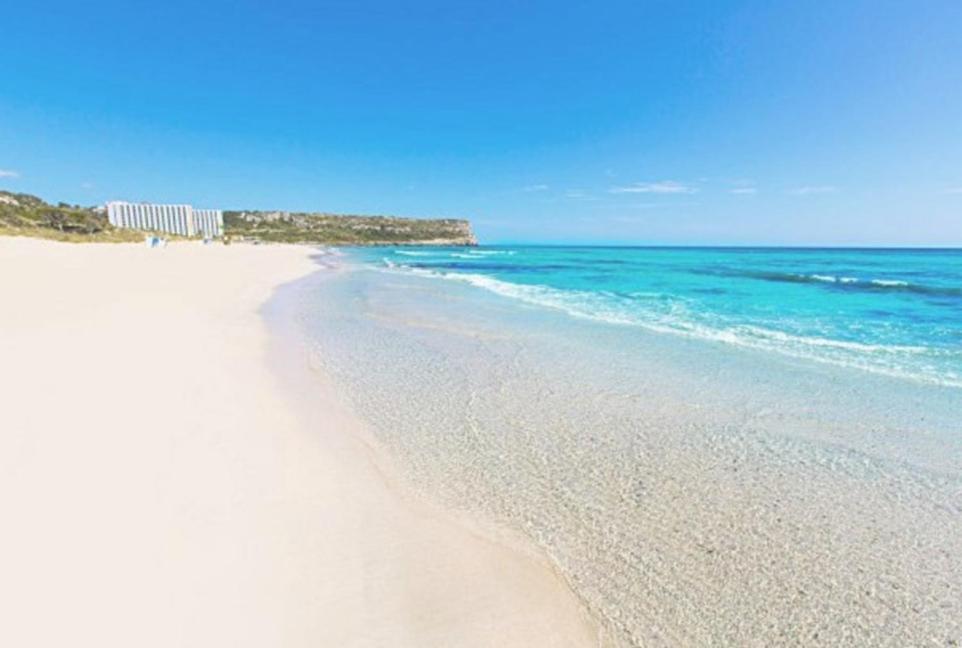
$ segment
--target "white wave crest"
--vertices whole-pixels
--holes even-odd
[[[814,280],[829,283],[837,283],[850,284],[859,282],[858,278],[846,276],[839,277],[832,275],[813,274],[808,277]]]

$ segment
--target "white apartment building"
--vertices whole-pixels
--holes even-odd
[[[206,238],[215,238],[223,235],[223,214],[221,210],[211,209],[195,209],[188,205],[170,205],[139,203],[131,203],[120,201],[107,202],[106,208],[109,222],[116,227],[164,232],[186,236],[202,236]]]
[[[217,238],[223,235],[223,215],[222,210],[212,209],[193,209],[193,219],[195,232],[205,238]]]

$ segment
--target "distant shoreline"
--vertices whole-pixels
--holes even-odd
[[[445,218],[414,218],[275,211],[241,211],[223,211],[223,232],[221,232],[220,215],[216,226],[203,219],[212,217],[203,214],[198,222],[209,223],[203,230],[224,241],[244,241],[322,245],[443,245],[476,246],[477,241],[468,220]],[[109,220],[104,207],[85,207],[63,203],[52,205],[33,195],[0,190],[0,235],[24,236],[72,242],[134,242],[149,234],[178,238],[202,238],[192,235],[200,231],[186,224],[177,228],[165,227],[166,215],[177,209],[191,211],[191,207],[183,205],[148,205],[146,210],[137,211],[139,203],[108,203],[109,207],[119,204],[133,217]],[[179,234],[140,229],[146,226],[159,227]],[[193,214],[208,213],[221,214],[221,210],[193,210]],[[157,216],[153,219],[135,216],[144,213]]]

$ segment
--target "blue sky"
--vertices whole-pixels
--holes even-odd
[[[720,244],[962,245],[962,2],[412,2],[94,2],[19,2],[5,8],[0,53],[0,188],[36,193],[49,200],[93,204],[109,199],[190,202],[198,206],[469,217],[485,242],[559,242]]]

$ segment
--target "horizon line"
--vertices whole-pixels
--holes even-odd
[[[803,250],[807,249],[862,250],[903,250],[962,251],[962,243],[956,246],[918,245],[882,245],[860,244],[768,244],[764,243],[752,244],[727,244],[647,243],[630,243],[626,244],[608,243],[579,243],[575,242],[565,243],[499,242],[479,242],[479,247],[488,246],[511,247],[584,247],[611,248],[649,248],[698,249],[766,249]]]

